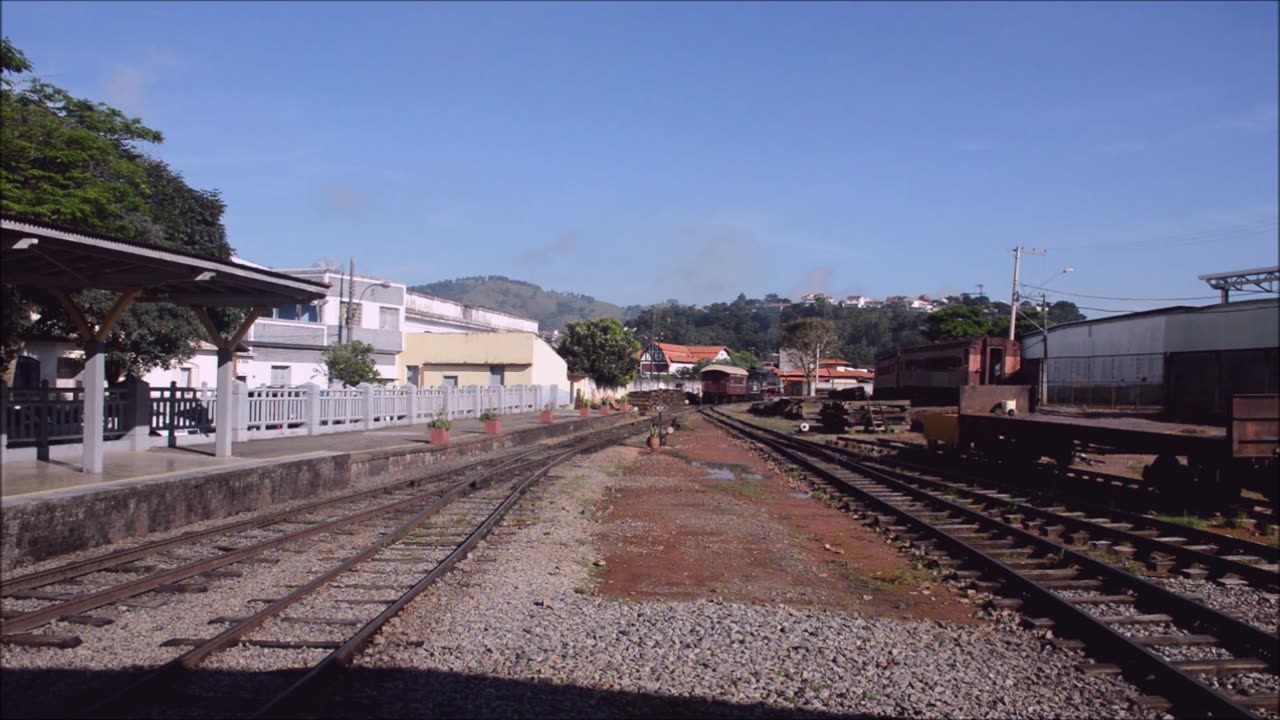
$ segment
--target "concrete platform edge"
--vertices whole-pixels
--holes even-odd
[[[466,457],[571,434],[593,427],[607,427],[639,418],[634,415],[612,417],[571,420],[443,446],[407,446],[267,460],[250,460],[232,467],[200,470],[51,493],[11,497],[0,501],[0,569],[5,570],[155,532],[171,530],[192,523],[261,510],[277,504],[343,491],[356,481],[377,475],[385,484],[424,474],[436,461]]]

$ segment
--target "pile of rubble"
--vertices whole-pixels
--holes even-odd
[[[662,390],[640,391],[630,392],[628,396],[629,402],[643,414],[648,414],[656,412],[654,408],[659,405],[671,410],[683,407],[687,402],[686,392],[676,389],[660,389]]]

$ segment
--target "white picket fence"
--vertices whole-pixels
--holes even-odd
[[[278,436],[307,435],[367,430],[399,425],[423,424],[442,416],[450,419],[475,418],[489,410],[501,415],[540,411],[548,405],[554,408],[567,407],[572,399],[556,385],[470,386],[460,388],[362,385],[357,387],[305,385],[290,387],[265,387],[250,389],[242,382],[237,382],[234,391],[236,425],[233,429],[233,440],[238,441]]]

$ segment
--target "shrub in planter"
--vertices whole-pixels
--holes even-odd
[[[451,429],[451,422],[445,415],[440,415],[428,424],[430,440],[431,444],[448,444],[450,441]]]
[[[497,413],[490,411],[485,411],[479,416],[479,420],[484,424],[485,432],[492,435],[497,435],[501,429],[501,422]]]

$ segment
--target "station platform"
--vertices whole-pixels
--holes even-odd
[[[84,474],[77,462],[24,460],[5,462],[0,469],[0,568],[7,568],[152,532],[157,532],[304,498],[310,499],[343,490],[356,481],[393,482],[425,473],[437,461],[499,450],[637,418],[635,414],[615,413],[584,418],[575,410],[556,411],[552,424],[541,424],[538,412],[503,416],[499,435],[485,434],[483,423],[475,419],[454,419],[449,444],[431,445],[426,424],[332,434],[264,439],[235,443],[233,457],[215,458],[213,443],[105,453],[103,474]]]

